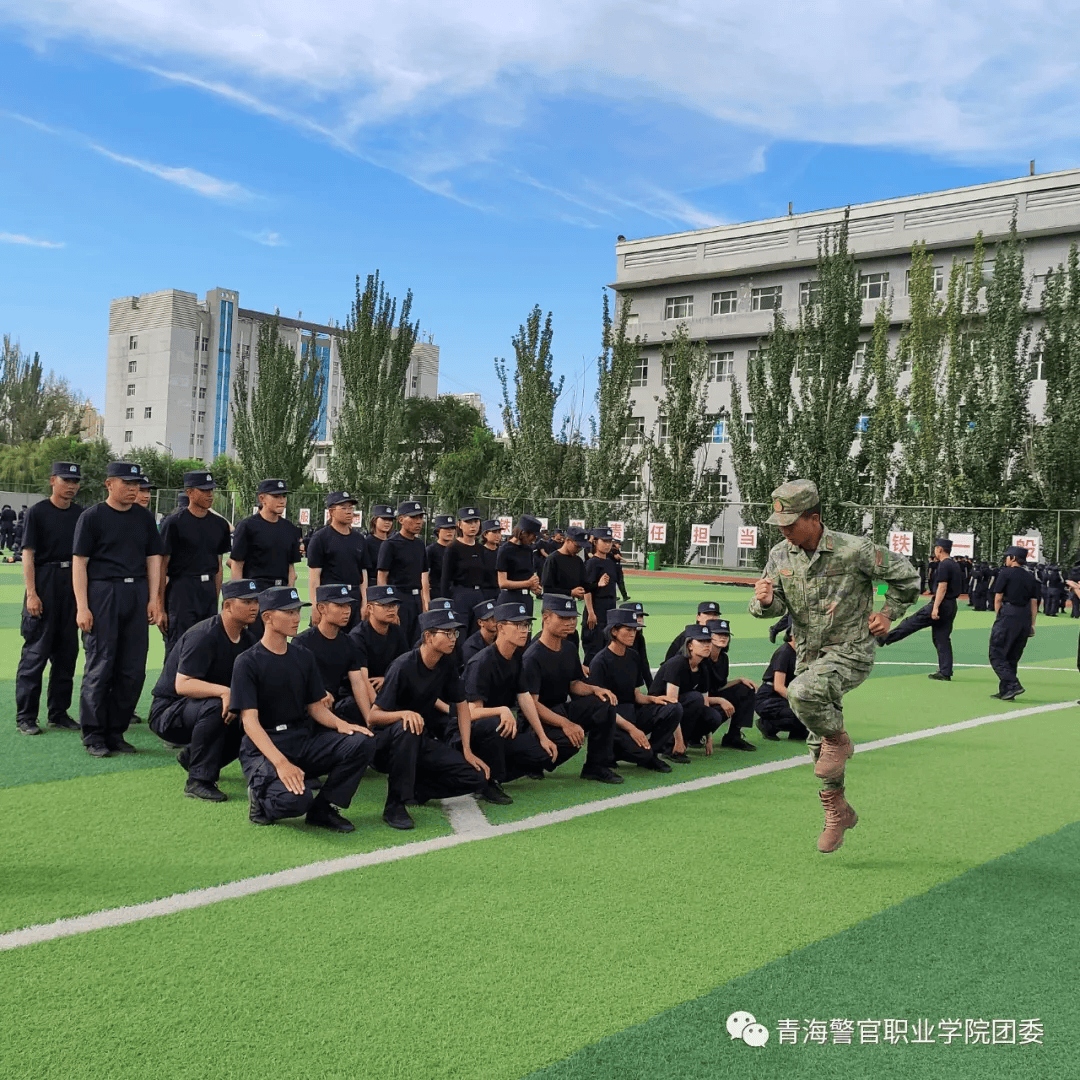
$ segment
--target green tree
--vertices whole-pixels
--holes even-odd
[[[254,505],[257,482],[266,477],[282,477],[294,491],[303,488],[316,443],[315,434],[324,388],[320,367],[313,350],[304,357],[280,337],[278,318],[260,323],[257,351],[257,374],[250,389],[247,364],[241,358],[234,375],[232,410],[237,457],[242,467],[239,485],[243,506]]]
[[[892,302],[890,297],[877,308],[867,360],[877,391],[868,415],[868,422],[861,441],[866,458],[866,472],[869,482],[866,498],[874,506],[883,504],[891,497],[896,465],[895,448],[901,437],[904,425],[904,411],[899,388],[899,379],[902,363],[897,350],[891,350],[889,335],[891,323]],[[890,521],[878,521],[879,531],[874,538],[880,542]]]
[[[400,471],[397,483],[402,491],[418,495],[430,492],[433,483],[436,465],[445,456],[466,449],[472,444],[475,429],[485,426],[480,410],[467,402],[445,395],[437,399],[419,397],[407,399],[404,406],[401,429],[398,434]]]
[[[408,291],[398,310],[398,299],[389,295],[377,271],[367,277],[363,290],[357,275],[353,305],[339,340],[341,371],[344,394],[340,415],[333,432],[333,446],[328,467],[330,486],[366,497],[377,495],[389,497],[399,473],[399,439],[405,407],[404,382],[420,325],[410,321],[413,294]]]
[[[22,352],[18,343],[12,341],[10,335],[4,335],[0,344],[0,442],[11,444],[37,441],[48,437],[78,434],[81,428],[83,402],[71,390],[66,381],[51,373],[45,373],[39,354],[35,352],[32,357]]]
[[[491,501],[506,499],[511,494],[504,484],[507,474],[506,451],[486,426],[475,426],[467,445],[440,458],[434,469],[433,490],[438,503],[451,511],[484,497]]]
[[[83,441],[75,436],[58,436],[36,442],[21,443],[13,446],[0,446],[0,485],[16,490],[26,490],[46,494],[50,491],[49,480],[52,463],[56,461],[76,462],[81,466],[82,479],[78,502],[86,507],[105,498],[104,484],[107,466],[114,458],[105,439]]]

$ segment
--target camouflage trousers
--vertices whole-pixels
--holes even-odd
[[[816,763],[820,752],[822,737],[844,730],[842,696],[862,684],[870,674],[872,664],[860,662],[830,652],[818,656],[808,663],[804,663],[801,657],[794,678],[788,687],[788,702],[793,712],[810,731],[806,744],[812,760]],[[822,782],[823,789],[844,788],[844,777],[842,773],[838,779]]]

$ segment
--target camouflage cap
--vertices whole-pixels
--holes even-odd
[[[816,485],[812,480],[799,479],[785,483],[773,491],[772,496],[774,513],[766,520],[768,524],[784,526],[793,524],[803,512],[817,505],[820,500]]]

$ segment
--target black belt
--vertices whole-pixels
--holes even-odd
[[[1007,602],[1003,601],[1002,607],[1007,607],[1025,611],[1028,610],[1029,606],[1028,604],[1016,604],[1011,602]]]
[[[96,578],[92,578],[90,582],[99,582],[108,581],[112,582],[133,583],[136,581],[145,581],[148,579],[144,576],[132,576],[130,577],[118,577]]]
[[[39,561],[35,559],[35,566],[41,567],[44,566],[57,566],[61,568],[71,568],[72,564],[71,560],[64,561],[54,560]]]
[[[180,575],[169,575],[170,581],[183,580],[198,580],[202,582],[208,582],[216,577],[216,572],[213,574],[200,574],[192,573]]]

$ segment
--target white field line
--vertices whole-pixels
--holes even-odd
[[[54,921],[0,934],[0,952],[203,907],[354,870],[391,862],[509,834],[529,831],[604,811],[709,788],[809,764],[806,755],[800,754],[789,758],[662,787],[620,795],[547,812],[499,826],[478,828],[471,812],[467,815],[473,830],[323,861],[187,892],[152,901]],[[985,725],[1076,707],[1073,700],[1014,710],[856,744],[859,754]]]

